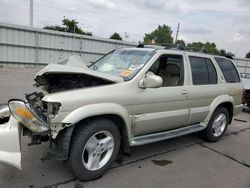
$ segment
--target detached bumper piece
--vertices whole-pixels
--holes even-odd
[[[13,166],[21,170],[21,136],[23,125],[27,128],[33,133],[38,135],[43,133],[49,130],[48,126],[45,120],[46,116],[39,111],[35,108],[34,108],[24,101],[20,100],[10,100],[8,106],[4,106],[0,108],[0,162],[2,162]]]
[[[10,116],[10,118],[8,122],[3,124],[0,124],[0,162],[6,163],[15,167],[21,170],[21,149],[20,140],[21,130],[21,126],[13,116]]]

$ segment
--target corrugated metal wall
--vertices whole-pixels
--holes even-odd
[[[101,57],[105,54],[109,52],[114,49],[124,47],[132,47],[137,46],[137,44],[114,40],[101,38],[69,33],[53,31],[41,29],[35,29],[27,27],[13,25],[0,23],[0,63],[3,64],[15,63],[16,64],[35,64],[39,65],[44,64],[55,63],[60,61],[66,58],[71,55],[80,55],[85,62],[94,61]]]

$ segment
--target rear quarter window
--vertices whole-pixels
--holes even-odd
[[[235,67],[232,62],[232,61],[229,60],[224,58],[216,57],[215,58],[215,59],[221,70],[223,74],[226,81],[226,82],[231,83],[236,83],[240,82],[240,78],[238,73]]]

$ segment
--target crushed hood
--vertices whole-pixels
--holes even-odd
[[[35,77],[35,82],[37,78],[46,74],[55,74],[66,73],[71,74],[78,73],[87,75],[91,76],[105,80],[106,80],[119,83],[124,81],[121,77],[110,75],[103,73],[95,71],[85,68],[81,68],[73,67],[65,65],[55,64],[49,64],[43,69],[37,73]]]
[[[77,58],[74,56],[57,64],[50,64],[45,67],[37,73],[34,80],[36,81],[37,85],[43,87],[46,91],[50,93],[60,91],[79,88],[102,85],[124,82],[124,81],[121,77],[110,75],[89,69],[87,65],[83,63]]]

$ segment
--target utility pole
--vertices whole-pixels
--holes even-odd
[[[128,32],[124,32],[124,41],[126,41],[129,37],[130,36],[126,33]]]
[[[76,23],[74,23],[74,35],[76,31]]]
[[[30,0],[30,18],[29,16],[30,23],[30,27],[33,27],[33,0]]]
[[[178,39],[179,30],[180,26],[180,23],[178,23],[176,35],[175,42],[176,43]]]
[[[63,17],[65,21],[65,16],[63,16]],[[66,27],[64,28],[65,30],[66,33]]]

